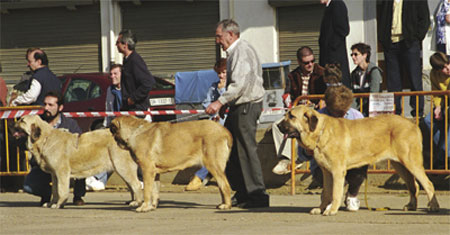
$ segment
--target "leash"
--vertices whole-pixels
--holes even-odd
[[[369,211],[387,211],[391,209],[389,207],[373,208],[369,206],[367,197],[368,191],[368,176],[366,177],[365,186],[365,193],[364,198],[366,206]]]
[[[208,114],[202,113],[196,113],[198,114],[189,115],[182,117],[173,119],[168,121],[168,122],[172,123],[185,120],[198,117],[201,116],[205,116]]]

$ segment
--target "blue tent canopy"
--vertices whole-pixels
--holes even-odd
[[[206,95],[208,91],[212,84],[219,81],[219,78],[214,70],[198,70],[200,71],[184,72],[177,72],[175,75],[175,100],[176,104],[191,103],[200,103],[206,99]]]

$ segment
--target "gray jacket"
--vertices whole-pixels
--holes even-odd
[[[228,57],[227,60],[227,91],[220,96],[218,100],[223,104],[236,105],[251,102],[258,102],[262,101],[265,91],[263,86],[262,67],[255,50],[249,43],[241,39],[236,42],[236,46],[227,50]]]

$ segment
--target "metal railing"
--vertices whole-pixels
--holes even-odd
[[[405,96],[415,96],[416,107],[419,107],[419,96],[431,96],[431,100],[435,96],[443,96],[445,101],[444,111],[445,111],[444,130],[448,130],[448,106],[449,108],[448,99],[450,95],[450,91],[422,91],[418,92],[393,92],[395,97],[401,97],[401,103],[402,107],[405,107]],[[433,164],[433,148],[434,144],[433,139],[433,114],[434,116],[433,107],[434,109],[432,100],[430,103],[431,117],[430,139],[429,160],[429,166],[424,170],[429,174],[450,174],[448,163],[448,153],[449,149],[448,142],[448,131],[445,131],[445,164],[444,169],[434,169]],[[369,167],[368,173],[375,174],[384,174],[386,173],[391,174],[395,173],[395,170],[391,168],[390,160],[388,160],[386,165],[375,164]],[[291,194],[295,195],[295,175],[301,173],[309,173],[309,162],[307,162],[306,169],[299,169],[291,171]],[[295,169],[297,154],[297,149],[296,140],[292,138],[291,169]],[[320,95],[299,96],[294,102],[294,106],[298,104],[302,100],[313,100],[324,99],[324,94]],[[360,109],[361,113],[363,111],[362,100],[369,97],[371,93],[355,93],[354,98],[359,100],[361,105]],[[419,125],[420,118],[418,109],[416,109],[416,114],[414,119],[416,124]],[[401,116],[405,117],[404,108],[402,110]]]
[[[1,150],[0,155],[1,155],[0,164],[0,176],[23,176],[29,174],[30,167],[28,161],[28,151],[20,150],[16,144],[12,144],[13,139],[8,138],[12,135],[9,130],[11,126],[15,123],[16,119],[7,118],[3,119],[0,115],[0,129],[4,137],[4,142],[0,142],[2,146],[0,149]],[[22,113],[31,110],[42,109],[42,106],[19,106],[17,107],[0,107],[0,111],[6,111],[12,113]]]

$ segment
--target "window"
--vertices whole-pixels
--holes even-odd
[[[93,99],[101,96],[101,90],[99,86],[95,83],[91,81],[82,79],[72,79],[64,95],[64,101],[67,102],[83,101]]]

